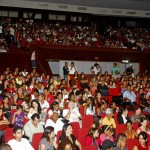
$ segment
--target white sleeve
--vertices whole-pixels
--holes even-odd
[[[26,146],[25,150],[34,150],[34,149],[26,138],[25,140],[24,138],[25,148]]]
[[[63,112],[63,117],[66,117],[69,111],[68,109],[64,109]]]

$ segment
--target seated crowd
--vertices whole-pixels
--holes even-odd
[[[122,27],[114,28],[110,26],[108,26],[104,34],[105,43],[104,44],[105,47],[120,48],[125,48],[140,49],[142,52],[144,49],[145,48],[150,48],[150,30],[148,29],[137,27],[131,27],[133,28],[126,27]]]
[[[122,48],[127,48],[138,49],[142,51],[146,48],[150,48],[150,30],[145,28],[135,27],[120,27],[114,28],[110,26],[106,27],[105,31],[99,35],[94,29],[88,26],[85,26],[69,24],[70,25],[59,23],[60,22],[54,23],[41,23],[34,20],[25,20],[21,19],[18,21],[12,21],[10,17],[7,19],[2,21],[2,25],[0,27],[2,37],[0,37],[1,49],[2,53],[4,50],[8,51],[7,43],[11,42],[13,43],[17,43],[17,47],[24,47],[28,48],[31,44],[50,45],[48,46],[57,45],[75,46],[90,47],[99,47]],[[6,40],[3,39],[5,38]]]
[[[1,145],[1,150],[4,150],[5,146],[13,150],[31,150],[35,149],[44,150],[51,150],[55,149],[62,150],[80,150],[90,146],[97,150],[101,149],[104,150],[128,150],[150,150],[150,121],[149,123],[150,115],[150,76],[146,75],[140,76],[139,74],[133,77],[129,74],[125,73],[118,78],[114,78],[113,75],[108,75],[108,73],[102,74],[101,71],[93,75],[87,76],[82,72],[80,76],[76,73],[65,80],[58,76],[56,79],[43,73],[40,75],[34,68],[30,73],[25,69],[20,71],[17,67],[13,72],[8,67],[4,72],[0,74],[0,129],[1,143],[9,143]],[[12,127],[12,135],[6,131]],[[136,143],[132,144],[132,149],[130,148],[133,139]],[[111,90],[115,90],[118,92],[113,91],[111,95]],[[39,138],[37,134],[41,134]]]

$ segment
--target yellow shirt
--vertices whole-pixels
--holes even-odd
[[[112,118],[108,119],[107,115],[105,118],[104,116],[104,119],[102,121],[102,125],[108,125],[114,127],[112,128],[116,128],[116,124],[114,119]]]

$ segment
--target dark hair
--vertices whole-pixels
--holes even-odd
[[[50,110],[54,110],[54,106],[57,105],[58,105],[60,104],[56,101],[55,101],[51,104],[50,109]]]
[[[43,138],[46,138],[48,142],[50,140],[49,135],[50,134],[53,132],[54,132],[54,128],[51,126],[47,126],[44,131]]]
[[[100,124],[99,125],[99,121],[103,118],[101,116],[97,115],[93,117],[93,120],[95,121],[93,121],[96,127],[97,128],[98,128]]]
[[[33,101],[34,102],[38,104],[38,110],[37,110],[40,115],[42,108],[41,110],[41,106],[38,100],[36,99],[35,99],[31,101],[31,105],[34,109],[33,105]]]
[[[87,98],[91,101],[92,101],[91,111],[92,109],[92,112],[94,108],[93,107],[95,106],[94,97],[91,96]],[[87,107],[89,107],[88,104]]]
[[[122,107],[119,109],[118,116],[119,118],[127,108],[126,107]]]
[[[138,134],[138,138],[139,140],[139,136],[142,135],[143,139],[146,140],[148,139],[147,133],[145,132],[141,132]]]
[[[77,97],[79,95],[83,93],[79,90],[77,90],[75,94],[76,94]]]
[[[71,145],[72,149],[74,149],[74,147],[71,141],[67,139],[66,139],[61,142],[60,143],[58,146],[58,149],[56,150],[65,150],[66,146],[67,145]]]
[[[129,120],[126,122],[126,126],[128,123],[133,124],[131,120]]]
[[[90,136],[93,140],[94,138],[94,136],[93,136],[97,129],[98,131],[98,128],[97,128],[90,128],[89,133],[88,131],[88,136]]]
[[[23,109],[23,106],[22,105],[18,105],[16,109],[18,110],[19,109]]]
[[[34,121],[35,118],[40,119],[40,115],[38,113],[34,113],[31,117],[32,120]]]
[[[21,130],[22,132],[23,128],[19,126],[17,126],[13,128],[13,132],[14,134],[19,130]]]
[[[118,133],[117,140],[117,141],[122,138],[126,138],[126,135],[122,133],[120,133],[119,135]]]
[[[8,150],[8,148],[11,150],[12,150],[12,149],[9,144],[4,144],[0,146],[0,150]]]
[[[61,92],[58,92],[56,96],[58,98],[59,95],[63,95],[62,94]]]
[[[71,93],[69,93],[68,98],[70,101],[71,98],[74,94],[72,91]]]
[[[109,130],[110,128],[110,126],[108,125],[103,125],[102,128],[101,132],[104,133],[104,132]]]
[[[33,92],[36,92],[39,96],[39,93],[38,89],[34,89]]]
[[[140,122],[142,122],[146,120],[148,121],[149,120],[145,117],[141,117],[143,118],[140,118]]]
[[[73,127],[72,126],[71,124],[64,124],[62,131],[62,135],[66,135],[66,131],[69,126]]]

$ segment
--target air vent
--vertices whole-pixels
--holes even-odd
[[[129,12],[126,13],[132,15],[136,14],[137,13],[133,11],[129,11]]]
[[[48,3],[39,3],[37,4],[41,7],[48,7]]]
[[[88,9],[85,7],[78,7],[78,10],[84,10],[84,11]]]
[[[150,13],[145,13],[145,15],[150,16]]]
[[[100,13],[107,13],[108,11],[106,9],[102,10],[98,9],[97,12]]]
[[[69,8],[68,7],[67,5],[59,5],[58,8],[65,9]]]
[[[119,14],[121,14],[123,12],[119,10],[113,10],[112,13]]]

